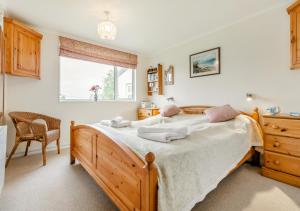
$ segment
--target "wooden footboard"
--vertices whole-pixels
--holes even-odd
[[[158,178],[157,169],[154,163],[155,157],[153,153],[149,152],[145,157],[144,161],[137,156],[132,150],[125,145],[114,140],[92,127],[85,125],[76,125],[72,120],[70,128],[70,137],[71,141],[70,154],[71,165],[75,163],[75,158],[79,160],[81,164],[95,180],[98,184],[107,194],[118,207],[121,210],[130,210],[153,211],[157,210],[157,195],[158,187],[157,182]],[[183,113],[202,113],[204,107],[202,106],[181,107]],[[236,169],[249,159],[253,155],[254,151],[251,147],[251,149],[236,167],[229,172],[230,173]],[[258,111],[256,108],[255,110],[251,115],[257,122],[259,118]]]
[[[98,184],[121,210],[135,210],[152,211],[156,210],[157,198],[157,169],[153,162],[154,162],[155,158],[154,154],[150,152],[145,156],[145,162],[141,159],[126,146],[113,140],[94,128],[84,125],[80,125],[76,126],[74,122],[71,122],[70,132],[71,130],[71,139],[70,156],[71,164],[75,164],[75,157],[79,160],[81,164],[95,180]]]

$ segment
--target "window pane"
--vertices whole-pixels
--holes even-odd
[[[60,57],[60,100],[95,100],[95,92],[98,100],[114,100],[114,67],[110,65],[101,64],[87,61],[80,60],[64,57]],[[90,90],[92,86],[94,86],[97,85],[101,88],[97,92],[97,87],[92,91]]]
[[[133,96],[134,91],[133,82],[134,82],[133,73],[134,70],[121,67],[117,67],[116,69],[117,85],[117,97],[120,99],[133,99],[134,95]]]

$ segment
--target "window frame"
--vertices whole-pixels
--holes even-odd
[[[118,95],[118,76],[117,78],[118,67],[120,68],[119,66],[115,66],[111,65],[113,67],[114,73],[114,98],[112,99],[98,99],[98,101],[89,100],[85,99],[61,99],[61,84],[62,80],[61,73],[62,68],[61,61],[61,57],[69,58],[70,57],[60,56],[59,57],[59,87],[58,100],[60,103],[69,102],[88,102],[92,103],[107,102],[136,102],[136,69],[132,69],[128,68],[127,69],[132,71],[132,98],[119,98]],[[76,59],[75,60],[85,61],[86,60]],[[75,58],[70,58],[73,59]],[[90,62],[92,61],[87,61]]]

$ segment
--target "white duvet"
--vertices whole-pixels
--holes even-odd
[[[91,125],[115,140],[126,144],[143,159],[146,154],[151,151],[155,154],[155,162],[158,168],[158,184],[159,188],[158,193],[158,211],[182,211],[191,210],[197,202],[202,201],[209,192],[216,188],[218,184],[238,163],[245,155],[251,146],[262,146],[262,138],[260,130],[254,120],[247,116],[240,115],[235,119],[230,121],[219,123],[209,123],[204,115],[178,115],[172,118],[164,119],[164,123],[162,123],[162,117],[158,116],[150,118],[145,120],[133,122],[131,127],[118,129],[107,127],[100,124],[95,124]],[[143,125],[152,125],[156,127],[187,126],[189,131],[189,136],[184,139],[173,141],[169,143],[161,143],[143,139],[137,136],[137,128]]]

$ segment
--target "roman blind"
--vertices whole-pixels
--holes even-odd
[[[71,58],[85,60],[105,64],[123,67],[127,68],[136,69],[137,65],[137,55],[112,49],[105,47],[84,42],[60,36],[59,38],[60,42],[60,56],[69,57]]]

